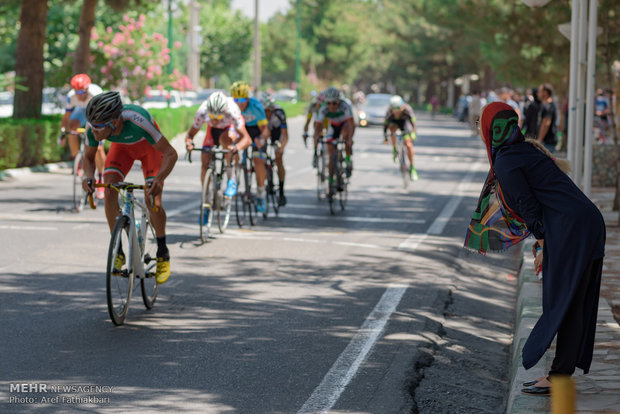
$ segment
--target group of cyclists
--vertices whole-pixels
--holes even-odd
[[[165,180],[175,166],[178,156],[176,151],[164,136],[150,113],[139,105],[123,104],[119,92],[103,92],[84,74],[73,76],[65,114],[62,119],[63,140],[67,135],[71,152],[74,157],[80,147],[76,129],[85,126],[86,136],[83,167],[84,173],[83,188],[90,194],[94,193],[98,182],[112,184],[124,181],[134,162],[140,159],[146,184],[145,199],[157,239],[157,253],[156,280],[159,285],[170,277],[170,256],[166,241],[166,214],[162,206],[162,193]],[[204,181],[211,158],[208,153],[209,148],[220,146],[230,151],[225,155],[227,182],[224,196],[235,197],[237,190],[237,179],[233,165],[239,160],[237,154],[252,146],[252,159],[256,176],[256,211],[264,213],[266,208],[265,187],[266,175],[264,149],[269,139],[276,147],[276,161],[279,184],[278,204],[284,207],[287,203],[284,187],[286,173],[283,161],[283,153],[289,139],[286,114],[268,93],[259,100],[251,95],[247,82],[237,81],[230,87],[231,98],[219,91],[213,93],[200,105],[185,139],[186,150],[190,151],[195,148],[194,137],[205,123],[206,134],[202,144],[200,181]],[[335,142],[340,138],[344,141],[346,172],[349,177],[353,169],[352,159],[355,125],[352,105],[336,87],[329,87],[315,97],[309,106],[303,138],[306,142],[309,124],[314,118],[314,142],[313,165],[316,169],[317,144],[324,136],[330,158],[335,150]],[[396,149],[395,134],[399,128],[406,137],[412,177],[418,178],[413,165],[413,141],[416,137],[414,112],[400,97],[395,95],[390,101],[390,107],[386,114],[384,129],[385,143],[389,132]],[[111,232],[120,211],[119,202],[113,189],[106,188],[98,197],[104,199],[106,218]],[[102,144],[106,139],[111,143],[106,157]],[[210,217],[198,217],[204,224]],[[122,261],[125,257],[120,254],[118,260]],[[117,263],[119,268],[125,263]]]

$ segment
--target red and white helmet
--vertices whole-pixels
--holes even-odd
[[[76,74],[71,80],[71,87],[75,90],[86,90],[91,83],[91,80],[89,76],[85,74]]]

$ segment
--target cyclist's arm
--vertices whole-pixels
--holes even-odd
[[[187,133],[185,141],[186,141],[186,148],[190,149],[190,143],[192,148],[194,147],[193,140],[194,137],[199,130],[199,129],[193,126],[192,126],[188,132]]]
[[[551,117],[547,117],[542,119],[539,129],[538,137],[537,138],[538,142],[542,143],[551,125]]]
[[[153,180],[150,188],[146,194],[150,196],[157,196],[163,191],[163,182],[173,169],[178,157],[176,150],[171,145],[166,138],[162,136],[153,146],[155,149],[163,154],[162,162],[158,173]]]
[[[67,129],[68,125],[69,118],[71,114],[71,112],[65,112],[61,120],[61,127]]]
[[[241,151],[245,149],[251,145],[252,141],[252,140],[244,125],[240,125],[236,130],[236,131],[239,135],[239,139],[235,144],[236,147],[238,151]]]
[[[287,128],[283,127],[282,129],[281,127],[281,140],[280,151],[282,151],[286,145],[288,141],[288,132]]]
[[[83,186],[84,189],[92,193],[96,189],[94,188],[95,180],[95,157],[97,152],[98,146],[85,145],[84,153],[83,166],[84,175]],[[87,179],[91,179],[91,187],[87,187],[86,182]]]
[[[303,129],[305,133],[307,133],[309,128],[310,123],[312,119],[313,115],[312,111],[308,111],[306,122]]]

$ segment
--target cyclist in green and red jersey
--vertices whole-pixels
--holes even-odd
[[[111,142],[104,169],[104,180],[105,184],[122,182],[136,160],[141,160],[145,181],[150,185],[145,191],[145,200],[156,235],[158,247],[157,255],[156,279],[157,283],[164,283],[170,275],[170,258],[165,236],[166,214],[161,205],[164,180],[170,174],[177,160],[177,153],[160,131],[158,125],[147,110],[137,105],[122,105],[119,92],[107,92],[93,97],[86,108],[87,127],[86,132],[87,138],[84,161],[85,178],[83,182],[84,189],[90,193],[94,192],[94,163],[98,142],[106,139]],[[106,189],[105,200],[106,219],[112,232],[116,219],[121,214],[117,196],[113,189]],[[159,210],[154,211],[151,201],[151,196]]]

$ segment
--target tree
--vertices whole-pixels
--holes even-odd
[[[42,92],[44,81],[43,52],[45,40],[45,31],[47,19],[48,4],[47,0],[22,0],[20,16],[20,27],[17,45],[15,70],[16,76],[24,79],[23,83],[27,91],[15,90],[13,118],[37,118],[41,116]]]
[[[90,50],[90,43],[91,33],[95,23],[95,13],[98,0],[84,0],[79,22],[79,42],[76,50],[74,63],[73,66],[73,72],[74,74],[86,72],[89,66]]]

